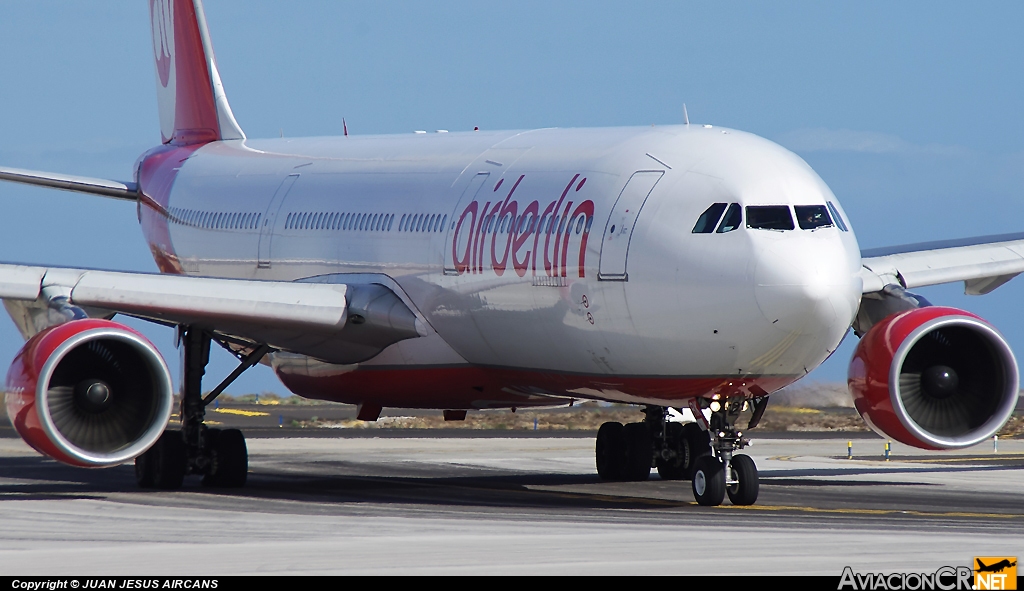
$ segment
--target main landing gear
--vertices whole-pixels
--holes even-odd
[[[648,479],[652,467],[656,467],[660,477],[665,480],[685,480],[690,478],[697,459],[711,454],[709,434],[694,423],[683,424],[667,421],[667,408],[647,405],[644,409],[645,421],[625,425],[615,422],[604,423],[599,429],[596,447],[596,458],[598,474],[603,480],[618,481],[640,481]]]
[[[186,327],[182,333],[183,349],[183,375],[180,413],[182,426],[181,430],[166,430],[154,446],[135,460],[136,483],[142,488],[177,489],[182,485],[184,477],[188,474],[202,475],[202,485],[210,487],[234,488],[243,486],[246,482],[248,463],[246,442],[241,431],[236,429],[212,429],[204,424],[205,408],[244,371],[259,362],[269,349],[266,345],[257,347],[241,359],[240,365],[219,385],[204,398],[202,394],[202,378],[209,360],[211,335],[196,327]]]
[[[755,427],[768,403],[767,396],[748,402],[744,400],[707,401],[702,399],[691,407],[698,422],[684,424],[666,421],[667,411],[664,407],[646,406],[644,422],[625,424],[610,422],[602,425],[597,435],[596,458],[598,475],[606,481],[640,481],[648,479],[652,467],[656,467],[662,480],[691,480],[693,493],[698,505],[719,506],[727,494],[733,505],[751,505],[756,502],[759,490],[758,472],[753,460],[747,455],[734,453],[750,443],[735,426],[740,414],[752,402],[754,413],[747,428]],[[710,421],[705,422],[701,406],[712,409]]]

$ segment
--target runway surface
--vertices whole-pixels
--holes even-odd
[[[761,439],[747,450],[761,468],[761,494],[756,506],[704,508],[694,504],[689,482],[651,480],[639,483],[603,483],[595,475],[591,437],[400,437],[250,438],[250,481],[246,488],[233,491],[204,490],[194,477],[176,492],[136,491],[131,465],[105,470],[72,469],[42,458],[15,438],[0,438],[0,570],[7,575],[160,574],[720,574],[804,573],[838,576],[847,564],[859,572],[931,572],[942,566],[970,565],[973,556],[1024,555],[1024,441],[1000,441],[997,455],[990,442],[965,452],[927,454],[894,444],[891,462],[881,460],[883,441],[854,439],[855,460],[846,460],[845,438]]]

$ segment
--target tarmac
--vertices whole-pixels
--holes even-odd
[[[883,458],[884,441],[868,434],[856,438],[785,433],[760,435],[747,450],[761,471],[760,497],[753,507],[695,505],[688,481],[661,481],[655,472],[647,482],[604,483],[595,475],[593,434],[577,432],[483,432],[443,430],[289,429],[253,425],[247,431],[250,460],[249,483],[239,490],[204,489],[193,476],[176,492],[137,490],[131,464],[103,470],[72,469],[41,456],[0,429],[0,570],[9,575],[444,574],[806,574],[838,576],[846,565],[858,572],[933,572],[941,566],[970,565],[974,556],[1015,556],[1024,552],[1024,440],[989,442],[964,451],[928,453],[893,444],[888,462]],[[853,459],[847,459],[848,442],[852,442]]]

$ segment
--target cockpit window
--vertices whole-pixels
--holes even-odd
[[[746,208],[747,222],[747,227],[753,229],[784,230],[791,230],[795,229],[794,223],[789,206],[749,206]]]
[[[738,203],[732,203],[729,207],[717,230],[717,233],[724,233],[729,232],[738,228],[742,221],[742,210]]]
[[[846,232],[849,230],[846,224],[835,205],[830,201],[828,201],[827,204],[829,211],[831,212],[836,224],[842,232]]]
[[[713,233],[718,222],[727,206],[725,203],[714,203],[708,209],[704,211],[698,219],[691,233]]]
[[[818,228],[829,227],[833,226],[832,220],[829,215],[827,208],[823,205],[808,205],[802,206],[798,205],[794,207],[798,223],[801,229],[808,230],[813,230]]]

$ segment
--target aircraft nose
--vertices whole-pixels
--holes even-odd
[[[856,275],[850,271],[846,254],[841,244],[836,241],[820,240],[785,239],[772,242],[757,249],[757,265],[755,273],[755,297],[762,314],[775,326],[788,332],[799,334],[818,334],[847,329],[855,312],[860,293]]]

